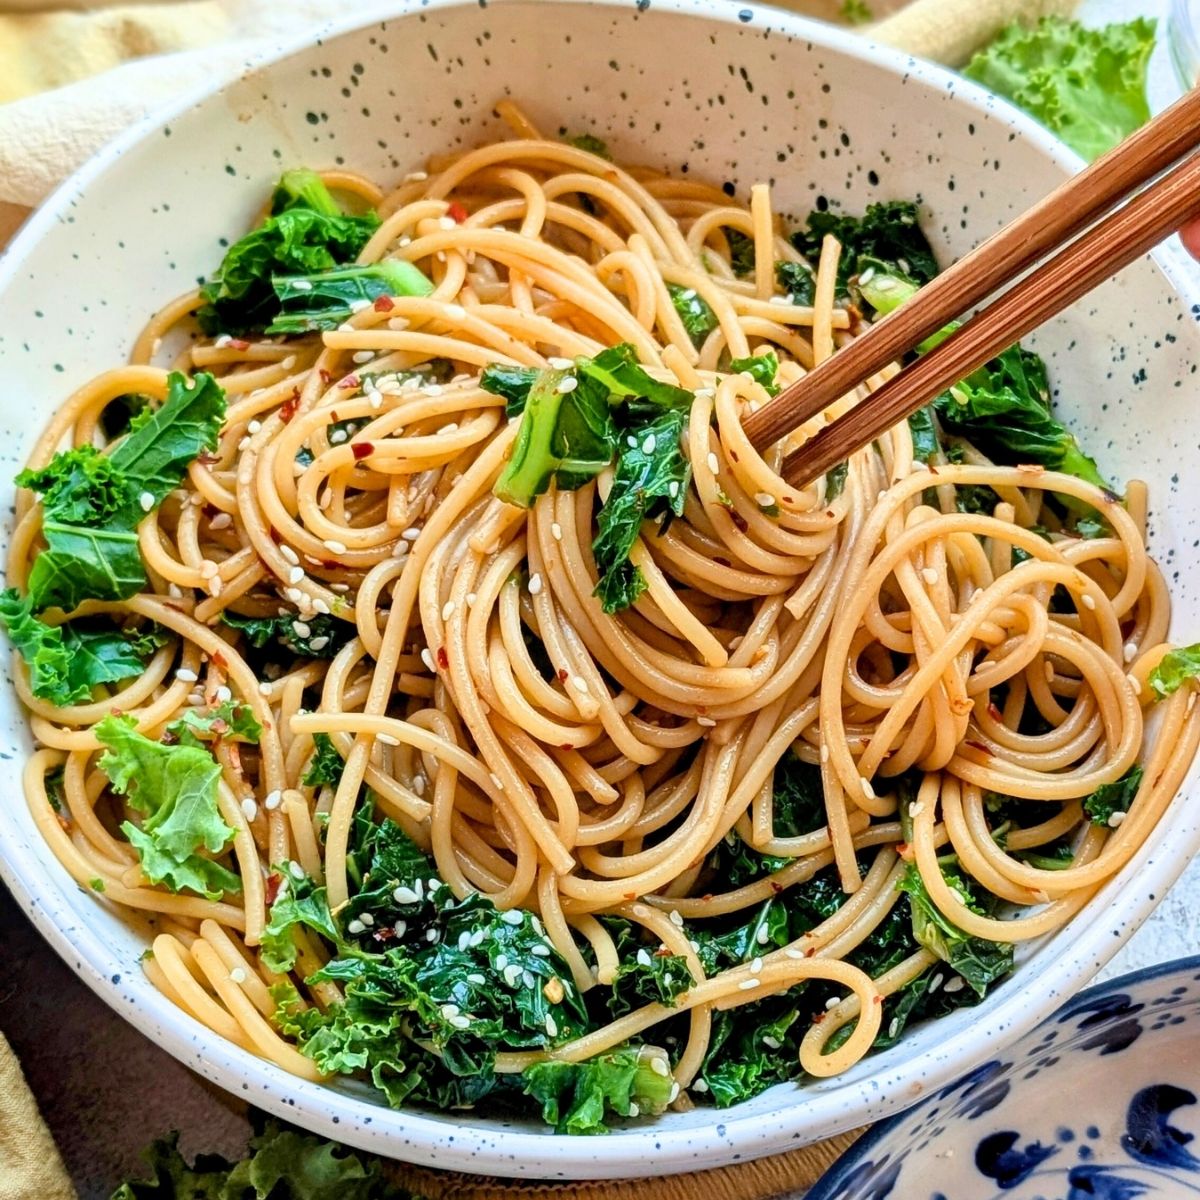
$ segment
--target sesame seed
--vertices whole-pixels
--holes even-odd
[[[335,539],[326,539],[323,544],[332,552],[336,554],[343,554],[347,552],[347,548],[345,544]]]
[[[376,740],[384,744],[391,746],[398,746],[401,744],[399,739],[387,733],[380,732],[376,734]]]
[[[372,301],[363,298],[350,301],[348,308],[353,315],[372,307]]]
[[[364,349],[357,352],[352,355],[352,361],[356,364],[364,364],[371,361],[376,356],[374,351]]]
[[[657,1056],[655,1056],[649,1059],[649,1064],[652,1071],[662,1077],[669,1077],[670,1071],[665,1060]]]
[[[1138,647],[1134,642],[1129,642],[1124,645],[1123,651],[1123,655],[1125,663],[1130,663],[1136,658],[1138,651]]]
[[[868,779],[864,778],[861,781],[861,787],[864,797],[870,800],[876,798],[876,794],[871,783]]]
[[[657,442],[656,435],[651,432],[644,440],[642,444],[642,452],[647,455],[653,454],[656,450]]]
[[[190,693],[188,697],[188,702],[191,706],[198,707],[205,704],[205,699],[202,693],[198,690]]]
[[[477,985],[484,985],[487,981],[486,976],[478,972],[468,973],[466,977],[469,983],[470,982]]]
[[[964,981],[960,976],[957,976],[947,981],[944,986],[945,993],[955,993],[962,990],[965,986]]]
[[[544,1023],[547,1035],[552,1038],[557,1036],[558,1030],[557,1024],[552,1014],[547,1012]]]
[[[404,530],[401,535],[402,538],[410,542],[415,542],[419,537],[421,533],[421,528],[417,526],[413,526]]]
[[[431,673],[436,673],[436,668],[434,660],[430,651],[428,648],[422,648],[420,655],[421,661]]]
[[[841,1001],[839,997],[833,996],[828,999],[825,1003],[825,1008],[830,1011],[838,1006]]]
[[[336,429],[331,432],[329,436],[329,441],[331,445],[340,445],[348,440],[348,432],[344,429]]]
[[[288,862],[288,871],[295,880],[300,881],[305,878],[305,873],[301,865],[293,860]]]
[[[409,182],[424,181],[428,179],[428,173],[424,171],[418,170],[406,174],[404,178],[404,182]]]
[[[284,590],[285,597],[292,602],[297,604],[301,603],[304,594],[297,588],[293,587],[289,587]],[[301,571],[301,576],[304,574]]]
[[[259,682],[258,686],[258,690],[261,695],[268,696],[272,693],[273,685],[268,681],[264,680]]]
[[[517,909],[510,909],[501,914],[501,921],[511,926],[515,926],[520,925],[523,921],[523,915],[521,911]]]
[[[548,365],[552,368],[560,370],[566,370],[572,368],[574,364],[571,359],[559,356],[552,356],[547,359]]]
[[[360,915],[360,919],[365,926],[369,927],[374,925],[374,916],[369,912],[364,912]]]
[[[1089,594],[1084,593],[1081,597],[1081,602],[1086,609],[1095,610],[1096,606],[1096,600]]]
[[[279,808],[282,800],[282,792],[277,789],[269,792],[264,801],[264,807],[269,811],[273,811]]]
[[[577,379],[573,376],[567,376],[559,381],[556,388],[557,392],[565,394],[574,391],[578,385]]]
[[[217,563],[209,559],[203,559],[200,564],[199,571],[202,579],[210,579],[217,573],[218,569]]]
[[[495,963],[496,969],[502,972],[507,968],[509,964],[507,954],[501,953],[496,956]]]
[[[673,500],[677,498],[680,490],[678,481],[674,480],[671,480],[668,485],[668,492],[671,499]]]
[[[328,615],[330,611],[328,604],[321,598],[319,597],[311,601],[313,609],[318,613],[324,615]]]
[[[630,1101],[628,1108],[628,1113],[631,1118],[635,1118],[640,1116],[640,1108],[636,1102]]]
[[[530,578],[528,588],[531,595],[538,595],[542,589],[542,580],[539,573],[534,573]]]
[[[669,920],[677,927],[682,928],[684,924],[684,921],[682,916],[677,909],[672,909],[669,913]]]
[[[441,619],[445,622],[450,620],[456,610],[456,605],[454,600],[447,600],[443,606],[441,612]]]
[[[763,961],[761,957],[755,957],[750,965],[750,969],[751,973],[757,975],[761,973],[763,966]]]
[[[247,821],[254,821],[258,813],[258,806],[255,800],[251,797],[247,797],[241,801],[241,809]]]
[[[523,986],[530,989],[535,988],[537,980],[529,970],[523,970],[521,977]]]
[[[717,723],[715,719],[705,716],[697,717],[697,724],[706,727],[715,727]]]
[[[292,622],[292,628],[296,636],[302,638],[307,638],[311,636],[311,627],[307,624],[298,620]]]
[[[300,583],[304,579],[305,573],[302,567],[298,566],[293,566],[289,572],[288,580],[292,585]]]
[[[439,225],[442,230],[451,230],[457,227],[457,223],[453,218],[447,215],[439,218]]]
[[[557,522],[553,522],[551,526],[552,535],[556,541],[561,541],[563,536],[563,531],[561,525]]]
[[[246,981],[247,975],[244,968],[238,966],[231,969],[229,976],[230,980],[239,985]]]
[[[195,671],[185,668],[179,668],[175,673],[175,677],[180,681],[189,683],[198,681],[198,676]]]
[[[891,1020],[888,1029],[888,1034],[889,1038],[895,1038],[900,1028],[900,1018],[896,1017]]]
[[[759,507],[764,508],[769,508],[775,506],[777,502],[776,497],[768,493],[760,492],[755,494],[755,500]]]
[[[353,919],[348,923],[347,928],[348,932],[352,934],[361,934],[366,929],[362,921],[358,919]]]
[[[383,402],[383,397],[381,392],[375,389],[371,389],[366,393],[369,404],[373,409],[377,409],[381,407]]]
[[[218,512],[209,522],[210,529],[215,530],[219,530],[227,528],[232,524],[232,518],[230,514],[225,512]]]
[[[531,952],[534,956],[543,957],[550,957],[551,951],[549,947],[542,945],[535,945],[531,948]]]
[[[754,989],[760,986],[761,981],[756,978],[749,978],[741,981],[738,985],[739,990],[745,991]]]
[[[652,965],[652,959],[647,949],[643,947],[637,951],[635,958],[638,964],[648,968]]]
[[[776,1050],[780,1049],[782,1044],[779,1039],[769,1034],[765,1034],[761,1039],[764,1045],[771,1049]]]
[[[297,279],[292,281],[291,286],[293,290],[302,291],[311,291],[313,286],[310,280],[302,279]]]
[[[504,791],[504,785],[502,780],[496,773],[492,772],[489,775],[490,780],[494,787],[499,791]]]
[[[439,931],[435,928],[430,928],[426,934],[426,940],[431,943],[436,943],[440,937]]]
[[[762,925],[757,931],[755,937],[758,944],[763,945],[767,944],[770,938],[769,930],[766,925]]]
[[[581,675],[573,675],[571,681],[574,688],[582,694],[588,694],[589,690],[587,681]]]
[[[909,815],[914,819],[921,815],[925,810],[925,802],[917,801],[910,805],[909,810]]]
[[[709,1089],[708,1085],[704,1078],[702,1077],[696,1079],[691,1086],[691,1090],[702,1094],[707,1093]]]
[[[461,952],[465,952],[469,947],[471,934],[471,930],[463,930],[458,937],[457,949]]]
[[[216,688],[215,696],[218,702],[227,702],[232,700],[232,690],[228,687],[223,685]]]
[[[350,588],[348,584],[340,582],[336,582],[329,585],[330,589],[334,592],[343,595],[349,592]],[[325,612],[328,606],[322,607],[318,607],[318,611]],[[320,604],[324,604],[323,600]]]
[[[1127,812],[1115,811],[1108,817],[1107,824],[1112,828],[1117,828],[1123,823],[1127,815]]]
[[[512,964],[502,969],[502,977],[507,985],[515,988],[520,980],[522,969],[519,964]]]
[[[392,927],[394,935],[398,938],[403,938],[407,930],[407,923],[403,920],[397,920]]]
[[[460,1030],[468,1029],[472,1020],[464,1014],[454,1016],[450,1018],[448,1023],[453,1027]]]
[[[321,636],[311,639],[309,647],[313,652],[318,652],[326,648],[330,640],[328,636]]]
[[[793,960],[802,960],[806,957],[802,952],[795,949],[788,949],[783,952],[786,958]]]

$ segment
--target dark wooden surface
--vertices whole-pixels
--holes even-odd
[[[175,1129],[183,1130],[182,1147],[187,1154],[205,1150],[236,1155],[244,1147],[248,1126],[223,1095],[181,1065],[122,1019],[85,986],[49,948],[0,883],[0,940],[6,967],[0,987],[0,1029],[13,1046],[82,1200],[106,1200],[121,1181],[137,1173],[140,1151],[156,1137]]]

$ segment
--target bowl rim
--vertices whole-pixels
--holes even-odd
[[[632,1178],[645,1173],[643,1154],[654,1151],[656,1173],[666,1175],[745,1161],[817,1141],[910,1106],[960,1075],[979,1035],[966,1027],[932,1053],[889,1065],[886,1071],[825,1091],[811,1091],[769,1113],[738,1115],[739,1106],[713,1111],[710,1124],[673,1129],[659,1124],[617,1129],[601,1139],[555,1135],[524,1122],[498,1128],[451,1124],[417,1109],[393,1110],[339,1088],[304,1080],[214,1035],[139,979],[136,998],[118,987],[130,967],[97,938],[76,940],[67,898],[74,883],[66,876],[48,893],[34,853],[11,828],[0,824],[0,875],[47,942],[101,999],[131,1021],[177,1059],[227,1091],[315,1132],[362,1149],[428,1166],[525,1179]],[[397,0],[315,25],[294,38],[275,39],[248,56],[236,72],[223,73],[148,114],[100,150],[54,190],[0,257],[0,294],[11,288],[27,258],[89,184],[116,167],[126,151],[156,135],[163,127],[242,79],[331,39],[420,14],[484,7],[585,5],[631,15],[648,7],[647,0]],[[836,26],[757,3],[716,4],[711,0],[655,0],[654,9],[722,26],[765,28],[956,95],[956,102],[982,114],[999,110],[1015,134],[1036,146],[1053,165],[1074,173],[1083,161],[1029,116],[956,73]],[[1020,987],[997,993],[989,1050],[1012,1042],[1053,1011],[1056,998],[1075,989],[1120,948],[1158,903],[1139,892],[1118,933],[1097,910],[1047,966],[1034,1004]],[[1157,898],[1180,876],[1200,838],[1198,829],[1184,847],[1165,847],[1156,864]],[[1153,255],[1170,291],[1187,304],[1200,303],[1200,284],[1172,266],[1169,256]],[[1145,845],[1121,873],[1142,864],[1151,847]]]
[[[1156,980],[1200,972],[1200,953],[1162,961],[1101,982],[1078,993],[1014,1042],[1009,1044],[1009,1049],[1017,1049],[1022,1042],[1033,1039],[1040,1030],[1066,1018],[1098,1000],[1109,998],[1131,988]],[[803,1200],[836,1200],[839,1190],[850,1178],[863,1159],[904,1122],[913,1118],[928,1104],[938,1099],[935,1093],[912,1107],[896,1113],[876,1123],[842,1153],[805,1195]]]

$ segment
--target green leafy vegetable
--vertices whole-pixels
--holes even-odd
[[[529,392],[511,456],[493,489],[496,495],[506,502],[526,508],[556,480],[565,488],[578,487],[601,472],[611,460],[616,434],[607,398],[595,388],[580,387],[576,376],[564,370],[548,369],[539,373]],[[575,387],[562,390],[569,380]]]
[[[360,305],[367,305],[384,296],[428,296],[433,290],[433,284],[415,265],[402,259],[388,259],[376,263],[349,266],[303,275],[273,277],[271,283],[281,308],[265,332],[269,334],[295,334],[336,328],[354,313]]]
[[[406,1191],[385,1182],[381,1160],[270,1120],[251,1138],[247,1155],[235,1163],[215,1155],[200,1155],[191,1166],[178,1151],[178,1134],[156,1141],[143,1155],[150,1172],[149,1178],[126,1182],[114,1192],[110,1200],[418,1200]]]
[[[599,918],[613,939],[620,965],[608,999],[608,1008],[613,1016],[620,1016],[647,1003],[659,1003],[671,1007],[695,982],[685,958],[648,945],[637,936],[626,919],[615,917]]]
[[[734,228],[726,228],[724,232],[730,249],[730,265],[734,275],[740,278],[753,274],[755,270],[755,246],[753,238]]]
[[[1162,699],[1174,693],[1187,681],[1200,675],[1200,643],[1174,649],[1165,654],[1148,676],[1148,682],[1158,699]]]
[[[694,289],[668,283],[667,288],[672,300],[673,305],[693,343],[697,346],[702,345],[706,337],[716,328],[718,323],[715,313],[705,300]]]
[[[187,888],[217,900],[225,892],[239,892],[241,883],[235,874],[200,853],[219,854],[234,836],[219,814],[217,795],[220,766],[205,749],[187,745],[166,746],[139,733],[132,716],[106,716],[95,728],[96,738],[107,747],[98,764],[108,776],[113,789],[144,817],[140,827],[127,820],[120,828],[139,854],[144,875],[153,883],[163,883],[174,892]]]
[[[344,768],[344,761],[336,749],[329,735],[317,732],[314,736],[314,753],[302,778],[303,785],[312,787],[331,786],[336,787],[340,781]]]
[[[1155,21],[1144,18],[1094,29],[1060,17],[1046,16],[1031,29],[1013,23],[967,64],[964,74],[1018,105],[1055,133],[1088,161],[1109,150],[1151,117],[1146,94],[1147,67],[1155,41]]]
[[[888,264],[898,272],[919,284],[927,282],[937,274],[937,263],[931,247],[919,225],[916,204],[906,201],[889,201],[869,206],[861,218],[820,211],[809,213],[806,230],[794,232],[791,239],[797,251],[811,263],[817,263],[825,236],[831,233],[842,246],[838,272],[838,293],[847,294],[850,279],[865,269],[870,261]]]
[[[869,23],[874,19],[874,15],[869,5],[863,0],[842,0],[840,14],[847,23],[854,25],[859,25]]]
[[[574,366],[582,380],[590,380],[606,392],[610,403],[623,400],[629,413],[636,415],[656,415],[664,410],[677,409],[685,412],[690,410],[693,399],[692,393],[674,385],[656,380],[638,363],[635,348],[626,342],[605,349],[592,358],[578,358]]]
[[[0,593],[0,620],[28,668],[32,694],[57,706],[80,703],[91,699],[94,688],[141,675],[150,656],[166,639],[159,631],[128,632],[90,620],[80,620],[53,627],[32,615],[30,598],[22,599],[14,588]]]
[[[567,140],[570,145],[602,158],[612,160],[605,141],[589,133],[583,133],[568,137]]]
[[[1115,781],[1101,786],[1083,801],[1083,809],[1094,825],[1107,826],[1113,824],[1112,818],[1118,814],[1122,817],[1129,811],[1140,787],[1143,776],[1143,768],[1135,763],[1122,777]]]
[[[268,921],[262,934],[261,951],[263,963],[270,970],[283,975],[295,966],[297,954],[292,932],[298,926],[306,927],[332,942],[340,943],[340,936],[330,913],[325,888],[317,886],[309,876],[296,880],[289,871],[280,866],[278,891],[269,909]]]
[[[220,739],[257,744],[263,730],[249,706],[239,701],[231,700],[221,701],[211,708],[189,708],[184,710],[181,717],[167,726],[165,742],[202,748],[203,743]]]
[[[956,971],[980,997],[984,996],[988,987],[1011,970],[1013,965],[1013,947],[1011,943],[992,942],[966,934],[944,916],[933,901],[916,866],[911,864],[898,885],[911,899],[913,932],[917,942],[934,953]],[[982,913],[983,909],[975,898],[970,885],[962,876],[942,870],[947,884],[974,911]]]
[[[759,355],[732,359],[728,368],[730,373],[745,373],[762,386],[770,396],[774,396],[780,390],[775,381],[778,369],[778,359],[772,351],[767,351]]]
[[[354,625],[323,614],[318,614],[301,619],[298,614],[257,617],[243,616],[226,610],[222,614],[222,621],[243,634],[252,647],[260,649],[277,644],[296,656],[319,659],[332,659],[354,635]]]
[[[933,407],[927,404],[913,413],[907,418],[913,445],[913,456],[915,460],[929,464],[937,459],[941,446],[936,427]]]
[[[272,281],[274,276],[309,276],[352,262],[380,224],[376,214],[344,215],[320,178],[313,171],[287,171],[274,191],[271,216],[229,248],[211,280],[200,289],[205,303],[195,314],[205,334],[234,334],[265,329],[277,315],[278,303]]]
[[[610,1113],[625,1117],[663,1113],[672,1097],[673,1084],[667,1055],[656,1047],[628,1045],[581,1063],[549,1061],[536,1064],[524,1070],[521,1080],[525,1093],[541,1103],[543,1119],[559,1133],[592,1134],[607,1132],[604,1121]]]
[[[784,261],[776,261],[775,270],[777,283],[784,293],[790,295],[792,302],[797,305],[810,306],[814,303],[816,282],[814,273],[811,267],[804,263]]]
[[[138,547],[136,525],[181,482],[190,463],[203,451],[215,449],[225,413],[225,394],[211,375],[199,374],[191,381],[177,372],[168,377],[168,397],[159,409],[144,409],[131,423],[127,434],[106,457],[81,448],[59,453],[44,470],[21,472],[16,482],[43,494],[43,533],[49,548],[37,556],[28,583],[31,611],[38,612],[53,606],[72,611],[85,599],[123,600],[144,586],[146,577]]]
[[[485,367],[481,373],[480,386],[489,393],[500,396],[506,400],[506,415],[510,417],[519,415],[523,412],[531,389],[539,374],[538,369],[505,364],[493,363]]]
[[[607,613],[630,606],[648,586],[641,572],[628,558],[641,530],[643,520],[660,519],[660,531],[675,516],[682,515],[690,479],[690,463],[682,449],[681,440],[687,413],[674,409],[638,429],[621,449],[611,489],[597,519],[598,532],[593,547],[600,576],[595,591]]]

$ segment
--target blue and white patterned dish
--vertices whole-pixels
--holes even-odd
[[[838,1160],[805,1200],[1174,1200],[1200,1194],[1200,962],[1200,955],[1135,972],[1089,989],[1007,1050],[905,1113],[878,1124]]]
[[[960,255],[1078,169],[1079,159],[1028,118],[954,75],[835,29],[769,8],[714,0],[396,0],[388,20],[356,8],[317,38],[283,48],[129,132],[68,182],[28,224],[0,265],[0,505],[11,502],[10,480],[52,411],[75,386],[119,361],[146,315],[214,268],[223,238],[248,226],[282,165],[344,166],[393,181],[428,158],[496,136],[495,98],[511,94],[546,131],[589,131],[605,139],[617,157],[723,183],[744,195],[755,180],[771,180],[777,207],[795,219],[816,208],[917,196],[932,240],[946,260]],[[1044,1018],[1107,961],[1152,910],[1200,846],[1200,808],[1177,801],[1129,864],[1051,941],[1021,946],[1016,971],[980,1005],[923,1028],[840,1077],[777,1087],[730,1110],[703,1107],[621,1127],[606,1138],[558,1138],[533,1122],[381,1107],[361,1085],[325,1086],[296,1078],[199,1026],[148,983],[139,962],[147,940],[91,892],[76,887],[47,848],[21,800],[20,771],[30,747],[29,726],[11,688],[0,685],[0,873],[51,944],[91,987],[165,1049],[230,1092],[325,1135],[377,1152],[446,1168],[534,1178],[601,1178],[687,1171],[780,1152],[887,1115],[947,1084]],[[1114,477],[1152,480],[1152,545],[1172,587],[1177,634],[1192,642],[1200,624],[1200,441],[1195,426],[1200,300],[1191,283],[1146,259],[1037,333],[1068,423]]]

